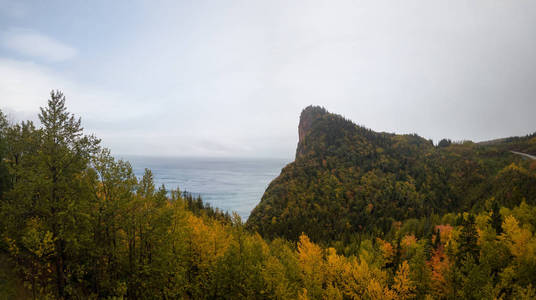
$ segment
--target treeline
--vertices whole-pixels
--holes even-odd
[[[54,91],[47,106],[41,110],[39,129],[30,122],[9,125],[1,116],[0,143],[2,187],[0,199],[0,294],[1,298],[34,299],[309,299],[530,299],[535,298],[536,258],[536,207],[523,202],[509,209],[495,204],[477,214],[448,213],[394,223],[388,233],[363,235],[350,242],[336,240],[331,248],[312,242],[308,236],[301,234],[296,242],[278,238],[269,241],[246,229],[237,214],[230,218],[203,204],[200,198],[179,192],[156,188],[149,169],[142,178],[136,178],[129,163],[112,157],[109,151],[100,147],[97,138],[83,134],[80,122],[66,111],[64,95]]]
[[[231,215],[226,211],[222,211],[218,208],[213,208],[210,204],[203,201],[200,195],[195,196],[188,192],[182,192],[182,194],[178,188],[177,190],[171,191],[172,195],[171,200],[174,201],[177,199],[184,202],[185,208],[192,212],[195,216],[206,216],[210,218],[216,219],[226,223],[231,223],[232,219]]]

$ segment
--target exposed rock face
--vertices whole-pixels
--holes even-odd
[[[297,150],[296,154],[296,158],[304,154],[304,150],[305,140],[308,133],[310,133],[314,122],[320,119],[325,115],[328,114],[327,110],[321,107],[315,106],[307,106],[302,112],[300,116],[300,120],[298,128],[299,138]]]

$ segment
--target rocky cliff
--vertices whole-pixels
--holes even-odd
[[[377,132],[357,125],[341,116],[331,113],[320,107],[308,106],[301,114],[298,130],[299,138],[295,161],[286,166],[278,177],[272,181],[247,221],[247,226],[269,238],[280,236],[295,240],[302,232],[317,241],[323,241],[347,239],[357,233],[388,232],[399,221],[415,218],[425,218],[446,212],[485,209],[489,204],[487,200],[493,197],[509,207],[524,200],[536,203],[536,175],[522,168],[526,162],[509,152],[505,144],[500,148],[475,144],[471,142],[453,143],[444,147],[435,147],[432,142],[416,135],[400,135]],[[529,145],[528,138],[516,138],[517,146]],[[512,162],[519,163],[521,167],[507,169]],[[517,193],[507,192],[513,188]],[[503,182],[511,182],[509,187]]]

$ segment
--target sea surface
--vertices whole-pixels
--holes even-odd
[[[158,157],[122,155],[117,157],[130,161],[136,177],[142,177],[145,168],[149,168],[153,173],[156,187],[163,185],[169,190],[178,188],[182,191],[186,191],[194,195],[200,195],[204,202],[209,203],[213,206],[230,213],[234,211],[240,215],[243,221],[246,221],[251,211],[259,202],[265,190],[271,181],[280,174],[281,170],[290,160],[286,159],[230,158],[210,158]]]

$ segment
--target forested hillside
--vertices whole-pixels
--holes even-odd
[[[283,237],[295,240],[304,232],[316,242],[347,241],[358,238],[363,234],[382,236],[391,233],[402,220],[418,219],[431,229],[433,218],[451,212],[480,212],[491,209],[493,203],[510,208],[525,201],[529,204],[536,204],[536,175],[534,171],[535,164],[508,150],[514,150],[535,153],[536,135],[504,139],[499,142],[476,144],[469,141],[455,143],[445,139],[436,146],[430,141],[415,135],[400,135],[376,132],[357,125],[342,117],[328,112],[324,108],[310,106],[303,111],[300,118],[299,139],[295,161],[284,168],[279,176],[270,184],[258,206],[254,209],[248,221],[248,227],[268,238]]]
[[[178,190],[170,191],[155,187],[151,170],[146,170],[143,178],[136,178],[128,162],[114,159],[108,150],[100,147],[98,138],[84,134],[80,120],[68,113],[63,94],[52,91],[48,105],[39,113],[40,127],[27,121],[11,125],[0,112],[0,299],[534,299],[536,295],[536,211],[532,190],[536,165],[500,148],[483,148],[473,144],[446,143],[439,148],[416,136],[401,136],[375,133],[317,108],[312,109],[330,125],[323,132],[315,117],[309,125],[301,127],[297,161],[286,167],[281,176],[272,183],[255,214],[259,217],[262,210],[279,209],[285,201],[290,206],[269,219],[274,231],[259,227],[269,239],[247,229],[236,214],[231,217]],[[287,221],[289,240],[275,236],[286,236],[279,217],[299,213],[299,221]],[[289,197],[302,195],[313,204],[300,207],[304,203]],[[518,142],[520,149],[533,144],[533,137]],[[339,220],[350,223],[343,228],[347,234],[338,232]],[[297,184],[310,181],[310,192]],[[338,203],[342,198],[354,205],[345,207]],[[313,237],[295,231],[302,228]]]

